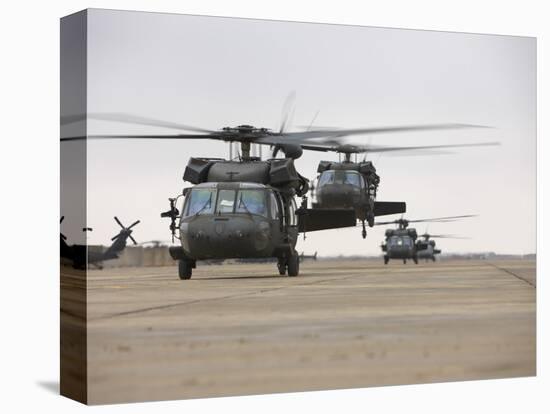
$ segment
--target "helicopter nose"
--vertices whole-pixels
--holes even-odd
[[[352,207],[355,203],[355,199],[359,196],[360,192],[359,188],[350,185],[342,184],[329,184],[331,185],[326,185],[320,188],[318,197],[324,205],[332,207]]]
[[[271,230],[268,222],[256,218],[239,215],[228,217],[205,217],[188,224],[185,232],[181,231],[183,248],[193,257],[216,258],[253,257],[268,248],[271,237]]]

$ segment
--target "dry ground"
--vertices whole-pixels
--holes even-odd
[[[196,269],[192,281],[179,281],[175,267],[126,268],[91,271],[88,276],[88,403],[104,403],[250,394],[509,377],[536,375],[535,344],[535,263],[531,261],[463,261],[405,265],[395,262],[387,266],[374,261],[305,261],[301,267],[301,276],[294,278],[277,276],[275,264],[240,264],[203,266]]]

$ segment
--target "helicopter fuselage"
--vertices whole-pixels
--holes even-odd
[[[440,254],[441,250],[435,248],[435,241],[431,240],[418,240],[416,244],[417,254],[418,259],[422,259],[435,261],[435,255]]]
[[[357,218],[362,221],[367,220],[370,226],[374,220],[374,206],[376,194],[376,190],[379,179],[375,172],[374,166],[370,162],[360,163],[342,162],[344,163],[331,163],[323,161],[319,165],[318,171],[320,172],[317,183],[315,208],[351,208],[355,209]]]
[[[209,182],[197,185],[187,192],[179,223],[179,236],[181,243],[182,255],[189,260],[276,257],[287,255],[294,251],[298,235],[298,223],[296,215],[296,205],[293,198],[287,198],[277,190],[263,184],[234,182]]]
[[[318,169],[317,187],[315,193],[316,200],[312,206],[317,209],[351,209],[355,212],[356,218],[362,222],[362,237],[366,238],[366,231],[365,222],[370,227],[374,226],[375,216],[405,213],[407,205],[403,202],[375,202],[377,189],[380,179],[374,167],[370,161],[355,163],[348,160],[343,162],[320,161]]]
[[[401,259],[405,261],[410,258],[417,263],[417,256],[416,241],[417,235],[415,229],[388,229],[386,232],[386,238],[385,242],[382,246],[382,250],[384,251],[384,262],[386,263],[391,259]]]

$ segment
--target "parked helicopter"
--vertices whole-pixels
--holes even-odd
[[[337,142],[324,141],[324,143],[314,144],[310,143],[301,145],[303,149],[326,152],[331,151],[344,155],[344,160],[340,162],[330,161],[320,161],[317,170],[318,175],[316,188],[312,185],[311,189],[317,201],[311,205],[315,208],[354,208],[357,217],[362,223],[362,238],[367,237],[365,222],[372,228],[376,216],[382,215],[381,209],[387,214],[405,213],[404,203],[388,202],[375,202],[380,179],[373,164],[365,158],[357,163],[357,154],[443,149],[500,145],[498,142],[488,142],[468,144],[435,145],[395,147],[341,144]],[[428,129],[448,129],[468,127],[477,127],[472,125],[438,125]],[[414,126],[407,130],[418,130]],[[354,153],[356,157],[355,161],[351,161]]]
[[[120,232],[111,239],[114,242],[103,252],[96,252],[88,249],[88,245],[68,245],[66,241],[66,236],[60,232],[60,257],[71,263],[74,268],[80,269],[84,269],[91,264],[99,268],[102,268],[101,262],[108,260],[117,259],[119,255],[125,248],[129,237],[136,246],[138,244],[132,236],[132,228],[141,222],[138,220],[126,228],[115,215],[114,218],[121,228]],[[92,231],[92,228],[83,228],[83,231]],[[65,219],[63,215],[60,220],[60,224]]]
[[[426,231],[424,234],[417,236],[419,237],[416,242],[417,259],[424,259],[428,262],[430,260],[434,262],[436,261],[436,255],[440,254],[441,250],[435,248],[436,244],[433,238],[443,238],[462,239],[466,239],[465,237],[461,237],[453,235],[446,235],[428,234]]]
[[[387,229],[385,233],[385,243],[381,243],[381,248],[384,253],[384,264],[388,264],[390,259],[402,259],[405,264],[409,258],[417,265],[419,257],[423,257],[424,253],[418,254],[422,251],[430,248],[431,254],[426,251],[426,256],[433,257],[434,254],[435,242],[432,244],[421,241],[417,242],[417,233],[415,228],[408,228],[410,223],[429,222],[439,222],[441,223],[454,221],[463,218],[475,217],[477,215],[463,215],[459,216],[452,216],[411,220],[401,218],[397,220],[385,222],[379,222],[375,225],[379,225],[398,224],[398,229]]]

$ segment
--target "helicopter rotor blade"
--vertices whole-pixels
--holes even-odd
[[[138,244],[134,238],[130,235],[128,236],[134,244],[135,245],[137,245]]]
[[[466,237],[453,235],[444,235],[446,234],[440,235],[424,234],[420,236],[423,237],[429,236],[429,238],[440,238],[459,239],[471,239],[470,237]]]
[[[147,117],[118,112],[111,113],[89,113],[86,115],[73,115],[61,117],[61,124],[63,125],[72,123],[87,119],[91,119],[124,123],[150,126],[181,130],[208,133],[214,133],[215,131],[203,128],[188,125],[169,121],[165,121]]]
[[[407,151],[416,151],[420,152],[425,150],[455,148],[471,147],[494,146],[499,146],[500,142],[486,142],[466,144],[433,145],[415,146],[379,146],[365,145],[367,146],[349,144],[335,145],[335,141],[324,141],[319,145],[311,144],[301,145],[302,149],[327,152],[329,151],[345,153],[381,153]],[[437,152],[430,152],[431,156]],[[322,144],[324,144],[331,144],[328,146]],[[450,153],[448,152],[439,152],[442,153]]]
[[[60,225],[64,220],[65,216],[61,216],[60,221]]]
[[[113,241],[117,239],[122,235],[120,233],[115,236],[111,238],[111,241]]]
[[[124,226],[116,216],[114,216],[114,219],[119,225],[122,229],[126,229],[125,228]]]
[[[293,106],[296,96],[296,91],[291,91],[287,97],[283,105],[281,115],[281,121],[279,129],[279,133],[283,133],[288,126],[290,119],[293,114]]]
[[[335,138],[342,138],[347,136],[358,135],[378,134],[385,133],[411,132],[418,131],[443,130],[448,130],[472,128],[491,128],[487,126],[467,124],[451,123],[446,124],[411,125],[401,126],[391,126],[348,129],[319,129],[301,132],[284,133],[283,135],[291,138],[304,139],[308,139],[328,137]]]
[[[138,135],[120,134],[118,135],[93,135],[83,136],[65,137],[61,138],[61,141],[72,141],[90,139],[160,139],[165,140],[180,139],[211,139],[226,140],[226,138],[220,134],[210,134],[212,135],[204,134],[203,135],[197,134],[185,134],[163,135],[156,134],[144,135]]]
[[[138,220],[136,221],[127,228],[128,230],[132,228],[136,225],[140,223],[140,220]]]
[[[452,216],[433,218],[420,219],[410,220],[406,220],[410,223],[423,222],[433,222],[438,221],[436,222],[454,221],[455,219],[468,218],[473,217],[477,217],[477,215],[460,215],[458,216]]]

